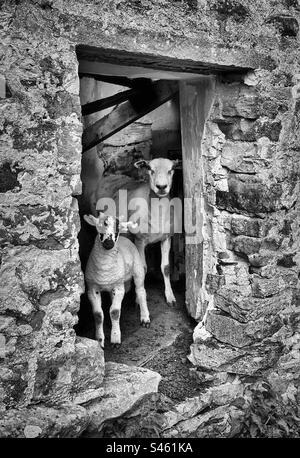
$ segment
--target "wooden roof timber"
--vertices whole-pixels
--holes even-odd
[[[112,112],[100,119],[84,130],[82,138],[83,148],[83,153],[116,133],[130,124],[136,121],[157,108],[172,98],[178,91],[178,86],[177,82],[165,81],[159,81],[154,83],[149,82],[144,91],[139,91],[137,95],[122,103],[116,106]]]
[[[106,82],[111,84],[128,87],[133,89],[140,88],[149,82],[151,82],[151,78],[141,77],[129,78],[131,77],[117,75],[97,74],[93,73],[79,72],[79,78],[88,78],[93,79],[97,81]],[[162,78],[159,79],[162,80]]]
[[[107,82],[108,83],[133,88],[135,84],[134,79],[131,79],[125,76],[120,76],[112,75],[114,76],[108,75],[104,75],[91,73],[79,72],[79,78],[91,78],[97,81]]]
[[[101,99],[82,105],[81,110],[83,116],[85,116],[111,107],[121,103],[125,101],[138,94],[140,91],[136,89],[132,89],[130,90],[124,91],[105,98]]]

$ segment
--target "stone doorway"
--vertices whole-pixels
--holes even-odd
[[[205,121],[212,99],[214,78],[196,73],[165,70],[134,65],[117,64],[106,58],[102,62],[100,54],[91,56],[81,49],[78,55],[79,63],[80,87],[81,103],[84,110],[97,100],[113,98],[120,99],[129,85],[138,80],[140,84],[167,82],[175,91],[173,96],[153,110],[98,144],[91,147],[83,152],[82,167],[83,195],[79,203],[81,214],[91,211],[89,197],[103,174],[123,174],[136,177],[136,171],[132,164],[140,158],[151,159],[155,157],[164,157],[181,160],[182,166],[174,175],[172,197],[192,197],[199,196],[186,213],[188,220],[195,220],[192,212],[197,212],[197,223],[203,224],[203,206],[200,201],[200,194],[203,190],[201,155],[201,138],[203,134]],[[192,343],[192,331],[196,324],[195,318],[203,317],[206,305],[199,311],[199,292],[202,288],[203,253],[202,240],[202,231],[200,229],[197,240],[189,238],[186,246],[184,233],[175,235],[172,239],[172,247],[170,255],[171,278],[178,305],[172,310],[166,307],[163,290],[162,277],[160,270],[160,243],[147,247],[147,259],[148,271],[146,282],[150,312],[152,316],[152,326],[150,330],[140,329],[137,310],[132,306],[133,296],[128,294],[125,298],[121,316],[122,348],[117,351],[106,345],[105,353],[106,359],[128,364],[146,365],[160,350],[173,344],[184,331],[190,334],[189,343]],[[93,319],[89,302],[83,293],[76,332],[80,335],[92,338],[94,334]],[[83,226],[79,235],[81,261],[83,270],[93,243],[95,233]],[[84,116],[84,128],[89,129],[111,112],[111,107]],[[106,309],[106,336],[109,332],[110,320],[107,309],[109,302],[104,296],[104,309]],[[188,269],[185,263],[186,255],[188,262]],[[191,174],[191,170],[196,170],[196,174]]]

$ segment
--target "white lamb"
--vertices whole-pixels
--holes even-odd
[[[85,273],[85,278],[87,286],[87,294],[92,306],[95,321],[96,337],[103,349],[105,338],[103,328],[104,316],[101,304],[101,291],[110,291],[112,302],[110,309],[110,314],[112,326],[111,333],[111,343],[115,346],[121,345],[121,335],[119,322],[122,302],[125,293],[125,289],[133,278],[135,284],[136,298],[140,308],[140,317],[141,325],[145,327],[150,327],[150,320],[146,297],[146,292],[144,286],[144,280],[145,274],[143,264],[136,246],[128,239],[119,235],[119,232],[135,224],[131,222],[124,223],[110,216],[100,213],[98,219],[92,215],[84,215],[84,218],[87,223],[96,227],[98,233],[92,250],[89,257]]]

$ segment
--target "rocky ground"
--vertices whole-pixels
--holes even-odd
[[[199,390],[199,385],[190,372],[192,365],[187,359],[192,341],[192,332],[195,326],[195,321],[189,318],[185,310],[183,285],[179,284],[175,285],[175,293],[177,301],[176,307],[168,307],[164,301],[163,282],[153,277],[147,279],[146,286],[149,310],[151,317],[151,327],[147,329],[140,326],[139,321],[139,309],[135,304],[133,292],[127,294],[123,304],[120,323],[122,335],[122,346],[116,350],[109,342],[110,320],[108,313],[109,307],[109,298],[104,299],[106,341],[105,346],[105,360],[130,365],[143,367],[158,372],[162,377],[159,387],[159,392],[167,396],[171,399],[180,401],[190,396],[195,396]],[[80,324],[79,334],[92,339],[94,334],[93,320],[91,314],[85,314],[85,322]],[[84,297],[82,307],[90,307]]]
[[[161,413],[165,412],[189,398],[198,397],[206,386],[199,382],[192,365],[187,358],[192,342],[192,333],[196,323],[188,317],[185,309],[183,285],[178,283],[174,289],[177,301],[176,307],[167,307],[164,298],[163,283],[153,276],[147,279],[146,285],[148,304],[151,316],[151,326],[148,330],[139,325],[139,309],[134,303],[134,292],[127,294],[124,300],[121,317],[122,344],[120,348],[116,349],[109,343],[110,319],[108,314],[109,306],[109,298],[104,299],[106,341],[105,346],[105,358],[107,362],[117,363],[149,369],[161,375],[161,379],[158,387],[158,393],[153,393],[145,396],[125,413],[129,431],[121,433],[124,428],[124,418],[106,421],[104,427],[101,424],[101,431],[84,432],[85,437],[115,437],[119,435],[127,436],[133,427],[136,435],[156,437],[156,428],[161,431],[162,423]],[[87,337],[93,338],[94,329],[92,317],[85,315],[81,312],[80,328],[76,331]],[[140,418],[144,417],[140,430],[136,431],[137,424],[136,415]],[[128,419],[136,409],[133,422]],[[84,297],[82,306],[88,307]]]

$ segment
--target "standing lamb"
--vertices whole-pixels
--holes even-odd
[[[115,346],[121,345],[121,335],[119,322],[121,310],[121,306],[125,291],[130,284],[132,277],[135,283],[136,299],[140,309],[140,317],[141,325],[145,327],[150,327],[150,320],[146,297],[146,292],[144,286],[144,280],[145,274],[141,258],[137,249],[133,243],[128,239],[119,235],[119,232],[135,225],[131,222],[122,222],[110,216],[100,213],[98,219],[92,215],[84,215],[85,221],[91,225],[96,227],[98,233],[92,250],[89,257],[85,273],[85,278],[87,286],[87,294],[92,306],[95,321],[96,337],[103,349],[105,338],[103,328],[104,316],[101,303],[101,291],[106,291],[110,292],[112,303],[110,309],[110,314],[112,326],[111,333],[111,343]]]
[[[126,191],[128,208],[135,208],[135,205],[131,206],[136,200],[142,200],[145,204],[140,207],[137,213],[135,209],[135,216],[140,219],[141,223],[145,221],[145,223],[140,226],[147,227],[146,231],[134,232],[135,236],[135,244],[141,257],[146,272],[147,269],[145,250],[146,246],[161,241],[161,271],[163,276],[165,288],[165,297],[168,305],[176,305],[176,300],[170,282],[170,277],[169,256],[171,245],[171,238],[174,232],[174,226],[181,221],[182,216],[181,212],[175,211],[173,217],[171,217],[170,206],[165,204],[170,200],[170,191],[172,186],[174,171],[178,164],[178,160],[171,160],[164,158],[155,158],[150,161],[140,160],[134,164],[136,168],[146,170],[149,178],[147,182],[139,182],[121,175],[117,176],[106,176],[101,180],[95,193],[92,197],[93,205],[93,210],[96,215],[98,210],[103,210],[102,199],[112,198],[116,204],[116,208],[119,208],[118,193],[121,190]],[[152,206],[151,202],[153,198],[159,199],[161,202],[165,202],[161,209],[162,211],[160,215],[152,211]]]

